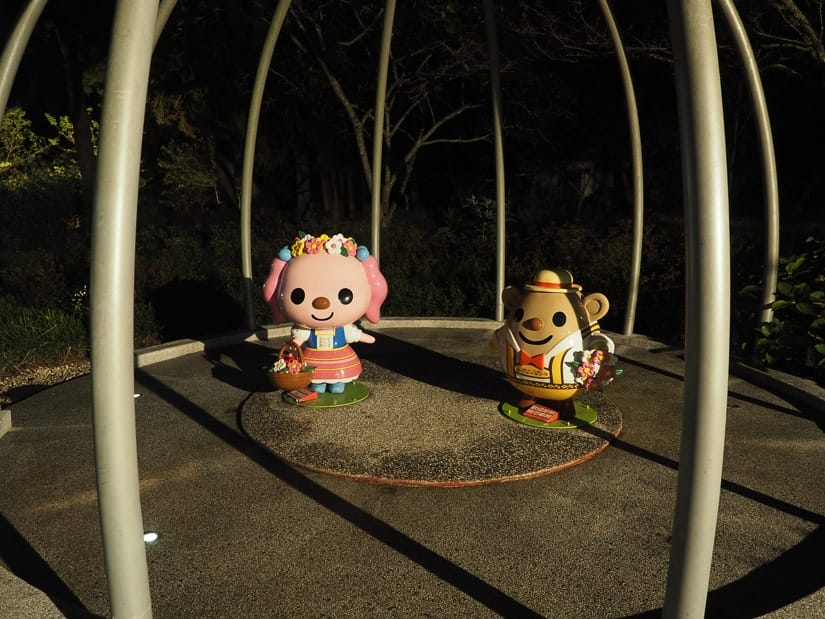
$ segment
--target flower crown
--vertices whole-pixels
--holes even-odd
[[[355,257],[362,262],[369,257],[369,250],[364,246],[358,246],[352,237],[346,237],[340,233],[330,236],[325,234],[315,237],[300,231],[290,246],[284,246],[279,252],[279,258],[286,262],[303,254],[317,254],[328,253],[334,255],[341,255],[345,257]]]

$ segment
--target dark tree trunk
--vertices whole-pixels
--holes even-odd
[[[69,42],[68,38],[60,34],[59,28],[55,26],[55,35],[62,54],[71,121],[73,122],[74,143],[81,180],[81,201],[82,215],[89,219],[91,215],[94,192],[97,163],[92,135],[91,120],[83,87],[83,69],[77,57],[77,51]]]

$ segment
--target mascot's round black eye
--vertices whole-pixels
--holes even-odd
[[[343,288],[339,291],[338,296],[339,300],[342,304],[347,305],[351,303],[353,299],[353,292],[347,288]]]
[[[515,311],[513,315],[513,319],[518,322],[519,322],[523,319],[524,313],[524,309],[520,308]]]
[[[561,327],[566,323],[567,319],[566,314],[562,312],[557,312],[553,315],[552,320],[553,324],[557,327]]]
[[[301,304],[305,298],[305,291],[301,288],[296,288],[290,293],[290,298],[293,303],[297,305]]]

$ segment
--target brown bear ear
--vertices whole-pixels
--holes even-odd
[[[502,300],[506,310],[510,311],[521,304],[522,296],[522,290],[520,287],[512,286],[507,286],[502,292]]]
[[[584,306],[591,320],[597,321],[607,314],[609,307],[609,302],[606,296],[601,293],[591,293],[583,298]]]

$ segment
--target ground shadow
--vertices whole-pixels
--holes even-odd
[[[378,541],[388,546],[498,614],[507,617],[537,618],[541,615],[473,574],[373,515],[332,492],[281,460],[246,434],[241,421],[242,402],[237,411],[237,422],[241,433],[235,432],[206,411],[146,372],[138,369],[137,376],[142,387],[150,390],[193,421],[305,496],[349,522]]]
[[[535,617],[539,615],[513,598],[386,523],[327,489],[281,460],[246,434],[241,419],[242,404],[238,407],[237,422],[241,434],[235,432],[184,397],[145,372],[139,371],[140,382],[181,412],[293,488],[343,518],[369,535],[413,561],[492,610],[504,616]],[[811,569],[825,552],[825,516],[775,498],[742,485],[722,479],[722,489],[818,525],[817,529],[798,544],[770,562],[758,567],[743,577],[710,593],[708,598],[707,617],[755,617],[783,607],[812,593],[825,585],[825,575]],[[383,335],[374,344],[359,352],[363,358],[394,372],[435,386],[465,394],[499,400],[507,396],[507,383],[496,369],[454,359],[422,347]],[[233,368],[219,361],[215,365],[231,380],[244,373],[259,371],[261,359],[268,359],[272,351],[254,344],[237,346],[234,352],[225,351],[241,369]],[[679,462],[609,435],[604,437],[615,447],[677,471]],[[659,617],[662,612],[658,608],[633,617]],[[661,369],[629,361],[642,368],[661,373]],[[599,435],[604,433],[591,425],[583,430]],[[754,596],[753,591],[762,591],[764,595]]]
[[[738,483],[723,478],[721,482],[721,489],[728,491],[776,510],[815,524],[825,525],[825,516],[758,491]],[[579,427],[580,430],[594,435],[606,441],[610,442],[611,446],[636,456],[677,471],[679,467],[678,461],[630,443],[607,432],[593,425]]]
[[[8,520],[4,515],[0,513],[0,559],[13,574],[44,593],[67,619],[90,619],[100,617],[89,612],[86,607],[40,555]]]
[[[825,527],[820,526],[795,546],[789,549],[776,559],[758,567],[738,580],[709,592],[704,616],[710,619],[750,619],[764,616],[783,608],[825,587],[825,573],[820,567],[822,558],[825,554]],[[663,608],[632,615],[626,619],[651,619],[661,617]]]
[[[15,404],[33,395],[50,387],[51,385],[40,383],[35,384],[29,384],[10,389],[3,394],[10,402],[10,404]]]
[[[796,408],[784,406],[742,394],[735,391],[729,390],[728,395],[739,400],[758,405],[764,408],[787,414],[813,422],[825,433],[825,417],[807,409],[803,406]],[[684,383],[684,375],[668,371],[656,366],[621,356],[620,363],[634,366]],[[757,385],[762,389],[771,393],[784,400],[788,400],[788,396],[766,385]]]
[[[706,610],[706,617],[723,618],[741,618],[760,617],[784,607],[811,594],[825,586],[825,571],[821,569],[823,555],[825,557],[825,526],[821,525],[798,544],[786,551],[774,560],[755,569],[743,577],[709,593]]]
[[[501,401],[516,393],[506,381],[503,373],[495,368],[453,358],[420,346],[376,332],[375,344],[364,345],[354,344],[359,357],[395,373],[420,382],[465,395]],[[217,350],[207,350],[203,356],[213,364],[212,374],[215,379],[244,391],[267,391],[272,389],[266,374],[266,368],[271,366],[277,356],[278,348],[265,346],[254,342],[244,342]]]
[[[213,364],[212,377],[219,381],[244,391],[263,391],[271,388],[266,373],[266,368],[274,362],[277,351],[253,342],[244,342],[217,350],[206,350],[203,356]]]
[[[436,387],[470,396],[499,401],[504,400],[513,395],[513,391],[506,381],[503,373],[498,369],[467,361],[463,361],[381,333],[375,333],[376,340],[374,344],[357,348],[360,357],[395,373]]]
[[[157,321],[161,326],[162,341],[169,341],[186,338],[196,338],[213,333],[223,333],[236,329],[242,323],[243,309],[239,302],[230,296],[215,283],[207,280],[176,279],[148,293]]]

